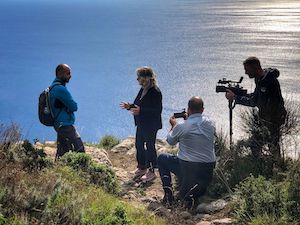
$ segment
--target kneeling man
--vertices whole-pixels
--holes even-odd
[[[215,125],[207,116],[202,115],[204,109],[203,104],[203,100],[199,97],[195,96],[190,99],[188,103],[188,111],[187,119],[182,124],[177,124],[176,119],[173,115],[170,119],[171,129],[167,137],[167,142],[171,145],[175,145],[179,142],[179,150],[176,156],[171,154],[165,153],[160,154],[157,161],[160,175],[165,194],[163,202],[170,204],[174,201],[171,174],[172,173],[178,177],[179,185],[179,199],[185,202],[187,207],[191,207],[194,205],[194,201],[204,194],[212,178],[216,160],[214,147]]]

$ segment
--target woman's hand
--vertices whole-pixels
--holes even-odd
[[[126,109],[129,110],[130,108],[130,103],[126,102],[122,102],[121,101],[120,106],[122,109]]]
[[[130,110],[134,116],[136,116],[140,115],[140,107],[137,105],[135,105],[135,108],[131,108]]]

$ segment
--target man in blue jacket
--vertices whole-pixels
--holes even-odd
[[[74,112],[78,110],[77,103],[73,99],[70,93],[66,87],[66,83],[68,83],[71,78],[71,71],[70,67],[66,64],[59,64],[56,69],[56,77],[51,86],[50,99],[51,108],[53,112],[55,120],[54,124],[54,128],[57,133],[57,148],[56,159],[57,159],[70,150],[78,152],[85,152],[83,143],[78,132],[76,130],[74,126],[75,118]]]

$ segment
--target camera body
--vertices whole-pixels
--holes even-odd
[[[176,118],[181,118],[186,119],[187,118],[187,114],[184,108],[182,112],[179,112],[175,113],[172,115]]]
[[[216,87],[216,91],[217,93],[222,92],[227,92],[227,90],[231,90],[235,95],[246,96],[247,94],[247,90],[243,88],[240,84],[242,82],[243,78],[242,76],[239,81],[236,81],[228,80],[225,78],[224,78],[221,80],[219,80]]]

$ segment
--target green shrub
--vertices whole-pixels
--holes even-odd
[[[109,167],[106,165],[98,164],[92,161],[91,157],[88,155],[84,153],[68,152],[61,159],[61,160],[64,164],[84,173],[89,181],[90,182],[97,185],[98,186],[100,186],[105,190],[111,193],[117,193],[118,191],[118,186],[115,174],[113,170]]]
[[[104,135],[106,136],[102,137],[99,143],[99,147],[101,147],[107,150],[111,149],[112,148],[120,143],[120,140],[116,137],[112,135]]]
[[[111,216],[105,218],[103,222],[105,222],[102,224],[111,225],[131,225],[132,223],[132,221],[127,218],[127,214],[123,206],[117,206]]]
[[[281,186],[272,184],[272,182],[265,179],[264,177],[260,176],[256,178],[252,176],[250,176],[240,183],[234,194],[234,216],[237,221],[242,224],[245,224],[250,221],[252,217],[260,216],[265,214],[270,215],[276,218],[281,218],[285,213],[285,209],[286,195],[285,190],[283,185]]]
[[[288,198],[287,207],[289,215],[296,219],[300,220],[300,162],[299,160],[295,162],[288,171],[287,181],[289,182],[288,189]]]
[[[296,221],[292,221],[284,217],[279,218],[272,216],[271,216],[267,214],[263,214],[265,215],[260,215],[256,217],[251,218],[251,221],[247,224],[252,225],[297,225],[300,224]]]
[[[0,225],[4,225],[8,224],[7,220],[0,212]]]
[[[49,199],[47,205],[40,220],[46,224],[58,224],[65,225],[72,224],[77,225],[75,224],[80,224],[81,218],[81,213],[82,203],[84,200],[84,196],[78,196],[70,185],[67,184],[60,180],[59,179]]]
[[[95,184],[102,187],[105,191],[107,191],[111,193],[117,193],[118,191],[118,186],[115,173],[111,168],[105,165],[94,163],[96,162],[92,162],[89,166],[88,169],[88,173],[90,177],[90,181]]]
[[[48,196],[41,192],[42,191],[36,190],[40,187],[31,187],[23,181],[19,181],[19,182],[9,185],[6,187],[0,187],[0,210],[6,217],[10,217],[17,214],[21,214],[25,212],[29,218],[39,217],[47,204]]]
[[[76,170],[80,169],[86,171],[90,165],[92,161],[92,159],[90,155],[84,153],[68,152],[61,157],[60,161],[66,165],[71,167]]]
[[[16,154],[17,160],[19,160],[22,164],[24,169],[29,170],[27,171],[39,170],[53,165],[53,163],[48,159],[46,154],[43,149],[38,149],[34,148],[32,144],[27,140],[25,140],[21,146],[21,148],[17,147],[17,156]]]

